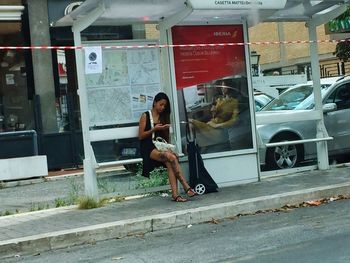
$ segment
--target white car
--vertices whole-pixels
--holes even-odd
[[[256,113],[258,119],[260,114],[265,114],[278,115],[287,112],[286,122],[273,124],[259,125],[257,127],[260,139],[259,153],[260,159],[260,163],[270,169],[279,169],[295,167],[299,163],[305,160],[315,159],[317,153],[315,143],[300,144],[271,147],[266,148],[266,143],[294,140],[316,138],[316,121],[309,121],[309,120],[293,122],[288,122],[288,115],[293,114],[299,110],[310,110],[314,108],[313,86],[305,84],[290,88],[281,94],[264,107],[261,111]],[[330,156],[350,153],[350,77],[345,77],[335,82],[329,86],[324,86],[321,91],[324,110],[324,117],[325,125],[329,135],[335,139],[328,141],[328,150]]]
[[[268,94],[263,93],[259,92],[254,92],[255,110],[255,111],[259,111],[273,99],[273,97],[268,95]]]

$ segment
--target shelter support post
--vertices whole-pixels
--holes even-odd
[[[316,134],[316,138],[320,138],[329,137],[326,129],[324,123],[323,113],[322,106],[322,100],[320,80],[320,76],[318,54],[318,48],[317,39],[316,24],[312,23],[308,23],[309,38],[311,42],[310,45],[310,53],[312,74],[313,82],[313,86],[315,105],[315,111],[321,116],[317,121]],[[325,170],[329,169],[328,150],[327,141],[319,141],[316,143],[317,149],[317,154],[318,166],[319,170]]]
[[[80,104],[81,117],[82,133],[83,137],[84,157],[83,163],[84,169],[84,183],[85,195],[94,199],[98,199],[98,192],[96,172],[95,170],[96,164],[95,156],[94,155],[91,144],[89,126],[89,115],[87,93],[84,72],[84,68],[83,49],[76,49],[75,53],[76,59],[76,64],[78,87],[78,92]],[[72,28],[75,46],[81,46],[81,32],[95,21],[104,11],[104,6],[99,5],[88,15],[80,19],[75,21]]]
[[[172,48],[168,48],[170,47],[161,49],[162,78],[163,82],[163,89],[170,97],[172,102],[173,102],[172,106],[177,108],[178,104],[176,90],[176,85],[174,76],[171,73],[171,66],[173,59]],[[181,22],[193,12],[193,10],[189,3],[186,2],[186,8],[180,12],[173,15],[159,22],[158,28],[160,33],[160,45],[169,45],[171,36],[171,27]],[[171,140],[175,142],[178,149],[181,149],[181,139],[177,140],[175,138],[181,138],[180,127],[175,127],[175,131],[172,131]],[[177,124],[180,122],[175,120],[180,120],[179,112],[176,110],[172,112],[174,112],[175,116],[173,116],[172,123]]]

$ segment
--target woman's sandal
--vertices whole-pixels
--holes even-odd
[[[189,189],[185,190],[185,192],[189,197],[193,197],[197,195],[197,193],[191,188],[187,188]]]
[[[177,202],[187,202],[187,199],[186,199],[179,195],[177,195],[177,196],[172,198],[172,201]]]

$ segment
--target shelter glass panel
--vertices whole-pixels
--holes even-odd
[[[252,139],[251,122],[246,71],[245,51],[244,46],[238,44],[244,42],[243,25],[211,25],[209,26],[177,26],[172,29],[172,37],[174,46],[174,54],[175,72],[180,115],[180,119],[190,123],[191,130],[200,148],[201,153],[212,153],[236,150],[249,149],[253,147]],[[181,135],[182,137],[183,149],[186,149],[186,138],[192,140],[188,135],[188,129],[182,127]]]

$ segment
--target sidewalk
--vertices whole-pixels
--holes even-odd
[[[26,254],[32,254],[53,249],[63,248],[76,245],[114,238],[121,238],[129,235],[144,233],[177,227],[183,227],[193,224],[211,221],[213,218],[218,219],[233,217],[239,214],[252,213],[261,210],[280,208],[286,204],[299,204],[306,201],[341,195],[350,196],[350,166],[343,165],[327,171],[310,171],[264,179],[260,182],[223,188],[218,192],[192,198],[186,203],[178,203],[172,202],[170,197],[154,196],[108,204],[104,207],[90,210],[79,210],[74,206],[13,215],[0,217],[0,258]]]

